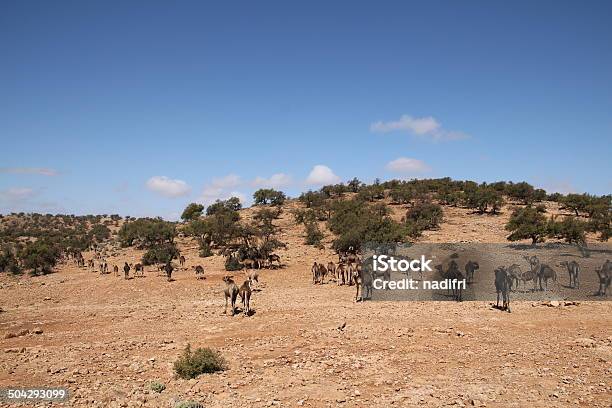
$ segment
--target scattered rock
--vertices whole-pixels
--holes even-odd
[[[6,353],[24,353],[26,350],[26,348],[24,347],[20,348],[7,348],[3,351]]]
[[[585,348],[590,348],[595,347],[596,343],[596,341],[592,339],[588,338],[579,338],[574,341],[574,343],[578,345]]]

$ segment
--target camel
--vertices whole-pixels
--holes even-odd
[[[596,272],[598,276],[599,280],[599,289],[596,295],[603,296],[607,296],[607,290],[612,280],[612,263],[610,260],[606,260],[606,261],[601,268],[596,268]]]
[[[499,307],[500,295],[502,299],[502,305],[501,310],[505,310],[510,312],[510,293],[511,279],[507,272],[506,268],[500,265],[495,271],[495,282],[494,280],[497,296],[496,308],[501,308]]]
[[[205,279],[204,274],[204,270],[202,266],[200,265],[198,265],[194,267],[196,276],[196,279]]]
[[[564,261],[560,263],[560,266],[565,266],[568,272],[569,278],[569,288],[579,288],[579,279],[580,267],[578,263],[574,260],[570,261]]]
[[[471,260],[466,263],[465,268],[467,283],[472,283],[474,280],[474,275],[475,271],[479,269],[479,265],[478,262],[472,261]]]
[[[243,313],[248,316],[250,313],[250,300],[252,292],[251,287],[251,280],[247,279],[239,288],[239,294],[241,298],[241,302],[243,307]]]
[[[535,255],[531,257],[523,256],[528,262],[531,268],[531,270],[535,275],[538,281],[540,290],[547,290],[548,279],[552,279],[556,284],[557,278],[556,272],[547,264],[542,264],[539,260]],[[542,288],[542,280],[544,280],[545,288]]]
[[[228,300],[229,299],[231,303],[232,313],[232,317],[235,313],[235,307],[236,301],[239,291],[238,287],[233,280],[231,276],[228,275],[223,277],[223,281],[225,282],[224,294],[225,300],[225,307],[224,314],[227,314],[227,310]]]

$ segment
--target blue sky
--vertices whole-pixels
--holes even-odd
[[[324,2],[152,2],[3,1],[0,8],[0,212],[23,211],[157,215],[172,219],[191,201],[209,202],[238,192],[248,199],[259,186],[274,186],[293,195],[327,181],[346,180],[355,176],[363,180],[447,176],[457,179],[527,181],[552,191],[606,194],[612,192],[612,3],[608,1],[466,2],[346,1]]]

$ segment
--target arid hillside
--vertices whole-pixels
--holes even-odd
[[[52,406],[91,407],[172,407],[176,406],[243,407],[477,406],[485,407],[610,407],[612,403],[612,304],[598,296],[582,302],[514,302],[511,314],[495,309],[489,302],[355,302],[355,286],[339,286],[328,280],[323,285],[313,285],[310,268],[314,261],[338,261],[330,245],[333,237],[325,222],[319,222],[324,249],[304,244],[305,228],[296,222],[291,210],[303,207],[297,200],[288,200],[274,225],[279,227],[278,237],[287,247],[278,251],[283,268],[262,270],[251,303],[253,315],[225,316],[222,278],[225,274],[223,256],[199,257],[198,243],[191,237],[178,237],[177,246],[187,260],[183,268],[176,263],[172,283],[154,266],[145,267],[144,277],[128,279],[78,266],[71,260],[61,262],[50,274],[39,276],[0,274],[0,387],[65,386],[72,392],[69,401]],[[438,229],[424,231],[420,242],[473,242],[506,243],[510,207],[502,207],[499,215],[481,214],[466,208],[443,206],[444,220]],[[188,343],[193,347],[213,347],[227,359],[227,370],[186,381],[175,377],[173,364]],[[139,262],[145,251],[131,247],[115,249],[106,259],[110,266]],[[394,219],[400,220],[406,211],[405,205],[389,205]],[[243,221],[253,218],[255,207],[239,211]],[[203,265],[206,279],[196,280],[194,266]],[[550,213],[562,212],[555,203],[545,203]],[[151,389],[153,381],[166,385],[160,393]],[[242,271],[231,273],[240,284],[244,280]],[[567,276],[559,270],[559,284],[566,284]],[[94,257],[93,252],[82,252],[86,261]]]

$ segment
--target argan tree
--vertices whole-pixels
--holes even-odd
[[[540,205],[536,207],[530,206],[515,209],[504,229],[512,233],[506,238],[510,241],[516,241],[526,239],[532,239],[532,246],[539,242],[544,242],[545,238],[549,232],[547,219],[545,215],[545,207]]]
[[[19,255],[25,268],[32,270],[33,274],[37,274],[41,272],[44,274],[50,273],[60,257],[60,251],[58,247],[43,239],[33,242],[29,242]]]
[[[233,212],[239,211],[242,207],[239,197],[232,197],[226,200],[216,200],[215,203],[210,205],[206,210],[206,215],[213,215],[220,211],[235,211]]]
[[[270,204],[279,206],[283,204],[286,199],[286,197],[283,192],[272,189],[259,189],[253,194],[254,204],[257,205],[263,205]]]
[[[173,223],[165,221],[160,218],[140,218],[123,224],[118,234],[119,241],[123,247],[131,246],[138,242],[140,248],[151,248],[152,246],[162,244],[168,242],[173,242],[176,235],[176,229]]]
[[[585,246],[586,244],[586,237],[585,232],[587,228],[587,223],[575,217],[565,217],[559,221],[553,218],[549,223],[548,230],[548,235],[552,238],[562,239],[569,244],[575,244]]]
[[[190,203],[185,209],[182,214],[181,217],[184,221],[190,221],[199,218],[202,214],[204,210],[204,206],[202,204],[196,203]]]
[[[151,248],[144,254],[142,258],[142,262],[144,265],[165,264],[169,263],[180,256],[180,252],[174,243],[168,242]]]

